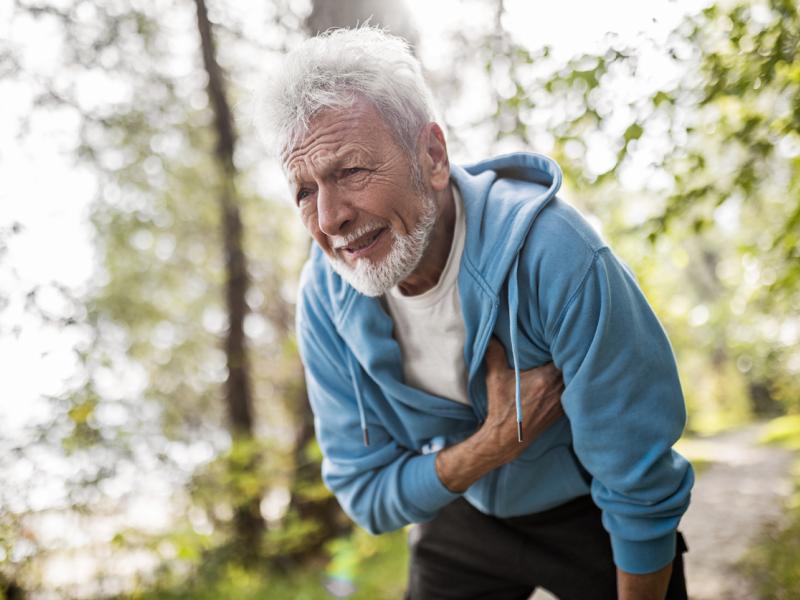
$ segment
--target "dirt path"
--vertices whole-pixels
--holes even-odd
[[[756,597],[748,581],[736,570],[736,565],[767,523],[781,522],[785,502],[792,490],[790,471],[793,454],[778,447],[760,445],[758,441],[764,426],[758,424],[710,437],[682,441],[681,451],[691,458],[700,458],[713,462],[697,477],[690,507],[683,519],[680,528],[683,532],[690,550],[686,557],[687,586],[691,600],[752,600]],[[555,597],[542,590],[537,590],[530,600],[550,600]]]
[[[736,564],[755,541],[766,524],[782,521],[784,504],[792,490],[790,471],[793,454],[779,447],[759,445],[758,441],[764,426],[757,424],[711,437],[686,441],[681,448],[689,457],[701,457],[714,462],[697,476],[690,507],[682,521],[681,527],[691,551],[686,555],[689,596],[694,600],[711,600],[754,599],[755,594],[745,578],[737,572]]]

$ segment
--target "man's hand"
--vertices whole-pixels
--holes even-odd
[[[630,573],[617,569],[617,578],[618,596],[619,600],[665,600],[672,571],[672,562],[665,567],[658,571],[653,573],[639,575]]]
[[[515,403],[515,371],[509,368],[505,350],[500,342],[492,337],[486,352],[487,417],[482,428],[487,439],[488,449],[494,452],[501,465],[518,457],[538,435],[564,414],[560,401],[564,386],[560,371],[551,363],[526,371],[520,371],[520,391],[523,417],[522,428],[522,443],[517,438],[517,421]]]
[[[493,337],[486,351],[487,418],[479,430],[464,441],[439,452],[436,459],[437,474],[445,486],[453,492],[462,492],[491,470],[517,458],[538,435],[564,414],[560,401],[564,385],[560,373],[552,363],[520,372],[520,390],[523,414],[523,442],[518,442],[515,405],[515,371],[509,368],[504,347]]]

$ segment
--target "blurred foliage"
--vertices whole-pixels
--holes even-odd
[[[236,512],[257,510],[262,497],[292,488],[296,445],[306,409],[302,373],[291,336],[294,288],[306,246],[287,223],[295,218],[288,205],[257,194],[252,176],[258,142],[249,130],[238,147],[237,166],[247,173],[238,183],[237,201],[247,227],[245,242],[251,280],[245,331],[252,350],[250,365],[257,406],[256,439],[231,439],[226,422],[223,387],[227,374],[222,342],[228,325],[223,289],[225,275],[218,193],[223,184],[212,159],[214,141],[193,4],[142,5],[120,2],[97,4],[76,0],[58,3],[17,3],[15,19],[57,27],[60,38],[59,68],[52,73],[16,72],[36,93],[34,108],[40,112],[57,111],[77,122],[76,160],[92,169],[98,184],[91,214],[99,265],[87,293],[64,297],[73,322],[57,321],[62,328],[80,327],[84,338],[75,346],[82,372],[67,392],[51,399],[51,414],[18,449],[40,461],[37,451],[70,459],[64,473],[69,496],[52,510],[97,515],[124,511],[153,485],[187,490],[172,495],[169,510],[175,512],[174,531],[121,530],[113,539],[113,552],[118,561],[145,548],[171,564],[160,571],[166,577],[179,577],[197,566],[240,561],[243,549],[232,543]],[[36,513],[22,489],[12,512],[4,515],[1,568],[33,591],[45,584],[39,571],[52,548],[25,542],[25,532]],[[301,526],[328,533],[309,519],[297,526],[293,511],[275,515],[263,543],[271,557],[297,554],[297,545],[321,543],[317,536],[301,534]],[[223,33],[223,62],[244,70],[251,67],[230,55],[260,47],[239,30],[238,16],[214,6],[211,15]],[[268,27],[297,29],[284,2],[277,2]],[[106,91],[100,98],[84,93],[87,86]],[[67,595],[86,594],[77,588],[60,590]],[[31,312],[39,310],[31,292]],[[281,40],[291,39],[291,32],[282,31]]]
[[[800,80],[796,57],[800,43],[800,16],[795,2],[778,0],[713,6],[685,20],[670,37],[665,47],[627,47],[610,37],[608,49],[601,54],[586,54],[559,65],[547,47],[535,52],[521,46],[503,29],[501,13],[496,28],[478,47],[487,80],[492,83],[495,109],[492,119],[498,126],[497,150],[526,147],[553,155],[565,170],[565,195],[593,216],[617,253],[632,267],[669,333],[679,361],[690,414],[689,429],[705,433],[745,422],[753,416],[800,410],[800,322],[800,186]],[[653,69],[675,73],[671,80],[653,79]]]
[[[794,450],[800,450],[800,415],[794,414],[779,417],[770,421],[767,426],[762,437],[761,442],[771,444],[779,444],[787,448]]]
[[[797,591],[800,587],[800,511],[795,511],[792,515],[790,524],[782,529],[772,525],[763,536],[759,545],[751,551],[743,562],[742,567],[755,583],[759,598],[765,600],[792,600],[797,597]]]
[[[327,572],[319,565],[297,568],[288,573],[269,569],[258,571],[245,569],[232,563],[224,563],[219,570],[207,569],[199,572],[188,581],[182,581],[171,587],[162,582],[155,585],[144,585],[142,589],[123,596],[114,596],[120,600],[216,600],[220,598],[287,600],[326,600],[337,595],[332,592],[343,588],[353,592],[348,597],[354,600],[392,600],[402,597],[407,570],[406,533],[402,530],[376,537],[357,529],[349,537],[336,539],[330,543],[330,552],[344,558],[339,558]]]
[[[797,597],[797,592],[800,588],[800,462],[796,462],[794,468],[795,492],[789,506],[788,515],[779,523],[770,523],[758,537],[758,541],[747,553],[741,561],[739,566],[753,581],[759,598],[763,600],[791,600]],[[767,437],[777,443],[782,443],[795,450],[800,447],[800,422],[795,417],[779,419],[771,423]]]
[[[783,522],[770,524],[757,543],[744,558],[741,566],[755,582],[760,598],[767,600],[788,600],[795,597],[800,586],[800,462],[796,462],[794,469],[795,492],[789,503],[788,514]],[[765,443],[777,444],[795,451],[800,450],[800,414],[782,416],[773,420],[768,423],[761,441]]]

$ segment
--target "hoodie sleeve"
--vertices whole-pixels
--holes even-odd
[[[595,503],[601,508],[604,526],[610,534],[615,562],[622,570],[636,574],[658,571],[674,558],[676,527],[689,502],[694,475],[688,462],[671,448],[684,429],[686,413],[673,353],[664,331],[630,272],[603,244],[589,245],[583,237],[566,233],[556,243],[546,275],[551,284],[545,295],[545,328],[554,362],[562,371],[566,386],[561,400],[571,425],[575,452],[593,478],[591,490]],[[571,252],[564,244],[572,244]]]
[[[300,354],[304,364],[308,395],[314,416],[316,436],[323,454],[322,475],[324,483],[336,496],[344,511],[355,521],[371,533],[376,534],[393,530],[411,523],[423,522],[432,519],[440,509],[458,497],[442,484],[435,470],[435,453],[423,455],[400,446],[390,437],[369,407],[369,401],[364,403],[369,430],[369,446],[364,444],[354,386],[347,365],[353,358],[318,302],[309,301],[309,293],[298,305],[296,325]],[[362,389],[361,394],[368,398],[367,390]]]

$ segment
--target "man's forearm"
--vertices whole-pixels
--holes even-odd
[[[664,600],[666,595],[672,571],[672,562],[660,570],[653,573],[643,574],[633,574],[617,569],[617,578],[618,596],[619,600]]]
[[[443,449],[438,453],[435,463],[437,474],[446,488],[452,492],[459,493],[463,492],[475,482],[490,471],[504,463],[496,454],[487,453],[483,434],[480,430],[470,437],[459,443]]]

